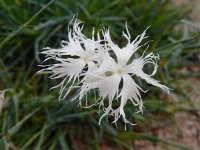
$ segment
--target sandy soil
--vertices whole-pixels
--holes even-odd
[[[175,5],[180,5],[185,4],[189,2],[189,3],[193,1],[194,1],[193,9],[192,10],[190,14],[189,15],[190,19],[194,20],[196,23],[200,24],[200,14],[199,16],[200,12],[200,0],[172,0]]]

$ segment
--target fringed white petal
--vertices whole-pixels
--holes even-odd
[[[86,74],[81,74],[85,76],[84,77],[82,80],[82,86],[80,88],[80,92],[81,94],[79,94],[79,105],[82,106],[82,99],[84,95],[87,95],[87,92],[89,91],[83,91],[86,90],[87,84],[87,83],[91,83],[97,81],[97,77],[96,77],[89,73],[95,71],[97,69],[97,65],[93,62],[90,62],[86,65],[88,65],[88,69]],[[90,106],[87,105],[87,102],[86,102],[86,106],[83,107],[87,108],[92,106],[96,104],[93,104]],[[95,95],[96,95],[95,91],[93,91]],[[96,96],[94,100],[95,102],[96,100]],[[86,97],[86,101],[87,101],[87,96]],[[83,93],[84,93],[83,96],[82,93]]]
[[[103,59],[99,67],[96,71],[97,72],[93,72],[96,74],[103,74],[107,72],[112,72],[118,68],[118,65],[112,57],[107,53],[103,55]]]
[[[123,85],[120,95],[122,99],[120,107],[124,107],[126,105],[127,101],[127,100],[131,100],[132,104],[135,106],[139,106],[139,110],[142,112],[143,105],[139,89],[141,89],[135,82],[131,77],[130,75],[126,74],[122,76],[123,81]]]
[[[75,85],[72,84],[76,81],[75,80],[79,79],[81,73],[86,64],[83,60],[79,59],[67,59],[67,61],[62,60],[64,59],[59,59],[58,57],[57,61],[59,61],[59,63],[53,64],[50,66],[42,70],[43,71],[48,71],[52,72],[52,75],[49,77],[52,79],[61,78],[61,79],[63,78],[62,82],[58,85],[53,87],[53,88],[60,87],[60,98],[58,99],[62,99],[66,97],[66,95],[63,97],[62,97],[64,89],[67,87],[68,83],[72,82],[69,88],[69,89]]]
[[[62,56],[68,56],[66,55],[73,56],[77,56],[81,57],[83,55],[84,51],[84,50],[81,46],[80,42],[75,40],[75,42],[73,39],[72,41],[67,44],[69,45],[64,46],[60,49],[59,50],[59,55]]]
[[[134,125],[129,121],[126,118],[125,111],[124,113],[124,108],[128,100],[131,100],[132,104],[135,106],[139,107],[139,112],[142,112],[143,104],[139,90],[140,88],[134,81],[131,77],[131,76],[127,74],[122,76],[123,82],[123,86],[121,91],[119,95],[117,95],[121,97],[120,104],[119,108],[118,108],[114,110],[112,108],[112,103],[109,103],[109,106],[105,109],[104,113],[101,118],[99,123],[100,123],[102,118],[108,115],[112,115],[114,116],[114,120],[113,123],[116,123],[120,117],[121,115],[122,117],[124,122],[127,123]]]
[[[159,59],[159,56],[156,56],[152,53],[150,53],[150,54],[144,57],[140,57],[139,59],[135,59],[131,64],[126,66],[126,72],[129,73],[134,74],[139,77],[143,79],[148,83],[158,87],[162,89],[168,93],[169,93],[169,89],[170,90],[167,86],[160,84],[158,80],[153,79],[151,76],[152,76],[156,73],[158,66],[156,60],[157,59]],[[143,69],[144,65],[149,63],[152,64],[154,68],[153,73],[149,75],[144,72]]]
[[[58,85],[53,87],[53,88],[60,87],[60,96],[69,83],[72,85],[68,87],[68,91],[64,96],[63,98],[65,98],[67,94],[74,86],[75,81],[79,81],[78,83],[83,83],[84,85],[84,81],[89,82],[93,81],[91,76],[87,75],[80,81],[79,80],[82,75],[86,72],[84,71],[90,72],[91,70],[94,71],[102,60],[102,56],[103,52],[99,52],[102,48],[101,44],[99,42],[99,36],[97,41],[95,41],[94,36],[94,28],[93,31],[92,39],[87,38],[82,32],[83,26],[79,20],[75,18],[73,18],[68,27],[68,41],[62,41],[61,44],[62,47],[58,49],[47,48],[46,47],[42,53],[46,55],[46,57],[45,61],[49,60],[50,59],[55,60],[58,62],[50,65],[43,65],[43,67],[47,67],[39,72],[48,71],[52,72],[51,79],[59,78],[63,78],[62,82]]]
[[[67,76],[69,76],[69,80],[73,79],[71,78],[75,78],[79,77],[79,76],[86,64],[82,59],[67,59],[70,60],[69,62],[58,59],[57,60],[61,63],[54,64],[50,67],[49,67],[45,69],[53,72],[53,76],[52,74],[51,78],[61,78]]]
[[[127,39],[127,45],[125,47],[121,48],[119,48],[119,46],[113,43],[111,39],[109,29],[105,30],[104,30],[103,34],[105,39],[107,42],[108,48],[109,46],[111,51],[112,50],[115,54],[117,58],[118,64],[125,65],[126,65],[129,60],[131,57],[141,46],[138,45],[142,42],[141,41],[145,38],[146,31],[147,29],[140,35],[137,36],[134,41],[130,42],[131,41],[131,37],[127,27],[126,25],[126,29],[127,33],[123,32],[123,36]]]
[[[85,83],[85,86],[82,86],[82,88],[80,94],[80,98],[82,98],[88,91],[92,89],[96,89],[96,87],[99,91],[99,96],[103,99],[107,97],[107,95],[110,101],[111,102],[115,96],[117,93],[118,95],[119,86],[120,80],[121,82],[121,77],[118,75],[113,75],[111,76],[105,77],[97,81],[89,83]]]

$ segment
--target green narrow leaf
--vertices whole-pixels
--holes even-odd
[[[196,30],[200,31],[200,25],[191,21],[184,19],[182,20],[181,21],[181,22],[196,29]]]
[[[41,132],[41,134],[37,145],[36,150],[40,150],[42,146],[42,144],[44,141],[45,132],[48,126],[49,125],[45,124],[42,129]]]
[[[64,139],[64,136],[60,130],[60,132],[59,141],[60,145],[63,150],[69,150],[69,148],[66,142],[66,139]]]
[[[36,109],[29,114],[27,115],[20,121],[16,124],[10,129],[9,128],[8,133],[12,135],[19,131],[19,130],[24,123],[38,111],[41,109],[39,108]]]
[[[0,44],[0,49],[11,39],[16,35],[23,29],[33,21],[31,20],[33,20],[38,16],[51,4],[56,0],[52,0],[44,6],[32,17],[19,28],[8,35],[7,38],[4,39]]]
[[[53,140],[52,144],[50,145],[49,150],[55,150],[56,148],[57,143],[58,141],[58,137],[56,136]]]
[[[79,112],[77,113],[71,114],[59,117],[57,120],[57,122],[65,122],[67,120],[76,118],[80,118],[91,115],[92,114],[94,113],[92,112]]]
[[[27,149],[28,146],[33,143],[34,140],[38,138],[42,131],[40,129],[40,131],[33,135],[22,147],[22,149],[25,149],[23,150]]]

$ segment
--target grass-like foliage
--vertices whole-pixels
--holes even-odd
[[[0,149],[37,149],[60,149],[64,150],[71,149],[102,149],[106,147],[113,147],[117,149],[134,149],[134,139],[142,139],[165,145],[169,145],[183,149],[191,149],[186,146],[177,142],[165,141],[149,134],[148,131],[154,128],[154,122],[158,121],[158,116],[162,116],[167,119],[159,120],[160,125],[174,121],[174,113],[179,110],[169,111],[168,106],[171,107],[181,102],[169,102],[160,96],[162,92],[152,87],[150,91],[143,96],[145,109],[143,114],[135,114],[131,105],[126,107],[127,118],[138,125],[136,126],[127,125],[127,131],[124,131],[124,125],[122,121],[118,123],[117,129],[114,124],[109,124],[113,121],[108,116],[108,122],[103,118],[101,127],[98,124],[99,114],[96,113],[98,109],[94,107],[89,109],[79,108],[76,101],[69,102],[75,93],[71,93],[62,101],[58,101],[59,93],[59,88],[49,91],[50,87],[57,85],[61,81],[57,80],[49,80],[48,74],[36,74],[41,68],[38,66],[45,57],[39,53],[47,46],[60,48],[60,40],[66,40],[67,36],[67,26],[73,15],[78,13],[79,17],[85,25],[84,34],[91,36],[93,25],[97,31],[103,27],[107,27],[111,26],[110,32],[115,42],[122,46],[127,42],[121,36],[121,32],[124,28],[125,21],[128,21],[128,26],[131,36],[134,37],[150,26],[147,32],[148,40],[153,40],[149,44],[149,48],[147,53],[153,52],[159,54],[161,58],[160,65],[156,78],[179,94],[183,94],[182,90],[173,83],[177,78],[173,76],[173,72],[180,66],[190,61],[191,55],[196,52],[199,47],[200,29],[195,23],[185,19],[187,13],[191,8],[190,4],[183,7],[173,7],[170,1],[164,0],[146,0],[142,1],[138,0],[113,0],[109,1],[93,0],[78,0],[74,1],[66,0],[37,1],[33,0],[0,0],[0,90],[8,89],[5,92],[5,98],[0,98],[3,102],[3,106],[0,112]],[[179,24],[184,24],[186,28],[179,27],[179,30],[174,30]],[[145,71],[151,71],[151,66],[146,66]],[[137,84],[141,84],[141,80],[137,80]],[[189,32],[188,27],[194,29]],[[190,73],[185,75],[190,76],[194,74]],[[142,53],[145,48],[139,52]],[[92,95],[89,99],[93,99]]]

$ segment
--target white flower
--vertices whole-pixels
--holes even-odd
[[[160,88],[169,93],[169,88],[151,77],[156,73],[158,67],[157,60],[160,57],[151,53],[145,56],[143,55],[138,58],[134,58],[135,52],[148,43],[141,45],[141,41],[145,38],[146,30],[132,41],[131,42],[131,37],[126,24],[126,33],[123,31],[123,36],[127,39],[127,43],[125,47],[121,48],[117,45],[113,43],[110,36],[109,29],[102,29],[103,41],[97,33],[97,40],[95,40],[94,31],[91,39],[87,38],[82,32],[83,27],[77,19],[73,19],[71,23],[74,22],[71,28],[69,24],[68,33],[68,41],[62,41],[62,47],[58,49],[47,48],[42,53],[46,55],[46,61],[50,59],[56,61],[56,63],[42,66],[47,67],[40,71],[50,71],[52,74],[50,79],[61,78],[63,82],[52,88],[60,87],[60,95],[59,99],[64,99],[73,87],[80,87],[80,91],[75,97],[75,98],[79,97],[80,106],[82,105],[81,100],[86,96],[86,107],[97,105],[103,109],[104,113],[99,120],[99,125],[103,117],[110,115],[114,115],[114,119],[113,123],[116,123],[119,118],[122,117],[124,122],[132,124],[131,122],[127,120],[124,110],[125,106],[129,100],[138,108],[137,112],[143,112],[143,102],[139,91],[146,92],[133,80],[133,76],[141,78],[150,84]],[[90,105],[92,101],[92,105],[88,106],[87,100],[87,95],[91,90],[95,91],[96,88],[98,90],[99,98],[98,99],[90,100]],[[154,68],[152,74],[147,74],[143,71],[145,64],[152,64]],[[113,103],[118,101],[120,99],[119,107],[115,109],[113,107]],[[105,103],[108,97],[108,105]],[[65,93],[64,93],[65,89],[69,90]]]
[[[98,69],[93,72],[88,73],[100,78],[97,81],[88,83],[83,86],[79,96],[82,97],[89,91],[96,88],[99,90],[99,94],[101,98],[100,106],[103,107],[104,113],[100,119],[99,122],[100,125],[101,119],[105,116],[110,115],[114,115],[115,118],[113,122],[116,123],[121,115],[125,123],[130,123],[126,118],[124,111],[124,107],[129,99],[134,106],[138,106],[139,110],[138,112],[142,112],[143,106],[142,97],[141,99],[140,91],[145,92],[132,78],[132,76],[136,76],[142,78],[148,83],[158,87],[164,90],[169,93],[169,88],[161,84],[156,80],[151,77],[156,73],[158,66],[156,60],[159,59],[159,56],[155,56],[152,52],[146,56],[142,56],[139,58],[131,61],[131,58],[137,50],[141,47],[140,45],[141,41],[145,38],[146,30],[133,41],[131,42],[130,35],[126,25],[127,34],[123,32],[123,36],[127,39],[128,43],[125,47],[121,48],[117,45],[113,43],[110,37],[109,30],[104,30],[104,37],[107,42],[105,47],[107,51],[104,53],[103,60]],[[153,73],[149,75],[143,71],[144,65],[149,63],[152,64],[154,68]],[[120,97],[120,105],[117,109],[113,109],[112,106],[113,102]],[[104,100],[107,96],[109,100],[109,103],[107,107],[104,107]],[[116,56],[116,61],[111,55],[113,51]],[[122,83],[121,91],[120,88],[120,83]]]
[[[92,39],[87,38],[82,32],[83,26],[81,26],[81,22],[76,19],[75,20],[73,19],[69,25],[68,32],[68,41],[62,41],[62,47],[58,49],[45,48],[45,51],[41,52],[47,56],[46,60],[52,59],[56,61],[57,63],[49,65],[44,65],[42,66],[47,67],[39,72],[48,71],[52,72],[52,76],[50,78],[52,79],[59,78],[63,79],[61,83],[53,88],[58,87],[62,88],[61,89],[60,91],[60,95],[59,99],[64,99],[70,91],[70,90],[63,95],[63,93],[69,83],[72,81],[72,82],[69,89],[73,88],[75,81],[79,81],[78,83],[80,83],[84,81],[84,80],[88,80],[86,76],[80,81],[80,78],[81,74],[85,71],[90,71],[95,69],[93,68],[97,68],[98,63],[101,62],[101,46],[99,36],[97,40],[94,39],[94,28],[93,31]],[[74,21],[73,27],[71,28],[70,29],[70,24]]]

